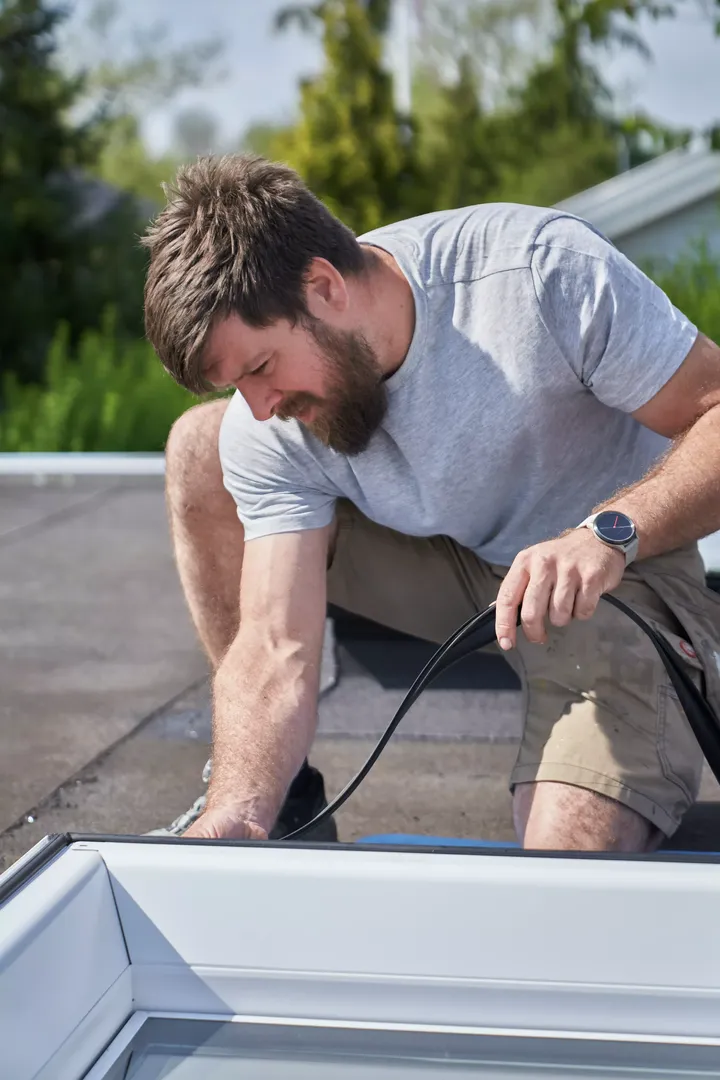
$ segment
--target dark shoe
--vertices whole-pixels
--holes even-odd
[[[327,806],[323,775],[316,769],[309,765],[306,761],[291,785],[274,827],[270,833],[270,839],[280,839],[309,822]],[[338,839],[336,824],[331,816],[312,830],[298,838],[298,842],[335,843]]]
[[[176,818],[169,826],[158,828],[147,833],[144,835],[151,836],[183,836],[186,831],[193,825],[205,810],[206,800],[206,795],[201,795],[188,810]]]
[[[322,774],[306,761],[291,785],[274,827],[270,833],[270,839],[280,839],[308,822],[327,806]],[[201,795],[189,809],[174,820],[168,827],[156,829],[146,834],[153,836],[182,836],[203,813],[206,803],[206,795]],[[330,818],[302,837],[298,841],[330,843],[338,840],[337,831],[334,819]],[[208,784],[211,774],[211,761],[207,761],[202,774],[203,782]]]
[[[206,798],[204,794],[197,798],[190,808],[179,816],[168,826],[155,829],[145,834],[149,836],[182,836],[204,812],[206,804]],[[212,762],[210,758],[203,767],[202,780],[206,786],[211,776]]]

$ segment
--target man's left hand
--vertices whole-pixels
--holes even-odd
[[[560,537],[525,549],[517,555],[500,588],[496,603],[496,630],[498,642],[505,651],[516,645],[518,608],[525,637],[531,642],[541,644],[547,641],[546,617],[556,627],[567,626],[573,618],[586,620],[592,617],[603,594],[616,588],[621,583],[626,563],[624,552],[613,549],[599,541],[588,528],[574,529]]]

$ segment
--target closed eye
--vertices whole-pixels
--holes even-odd
[[[262,374],[266,372],[273,358],[272,354],[271,356],[259,365],[248,374],[253,375],[258,375]]]

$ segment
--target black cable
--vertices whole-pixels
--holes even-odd
[[[374,749],[362,767],[334,800],[311,821],[283,837],[283,840],[298,839],[334,814],[354,792],[370,771],[401,721],[425,688],[441,674],[468,654],[496,641],[495,624],[495,604],[475,614],[453,633],[438,649],[418,675]],[[720,782],[720,722],[707,701],[683,667],[664,638],[658,633],[636,612],[614,596],[604,595],[603,599],[625,613],[650,639],[661,658],[699,745],[716,779]]]
[[[636,612],[615,597],[609,595],[602,598],[621,610],[647,634],[659,653],[691,727],[707,761],[716,778],[720,783],[720,722],[708,702],[687,673],[684,667],[665,639],[639,616]]]

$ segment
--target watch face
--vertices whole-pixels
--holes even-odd
[[[633,522],[626,515],[613,511],[600,512],[595,520],[594,527],[601,538],[609,543],[624,544],[632,540],[635,535],[635,528]]]

